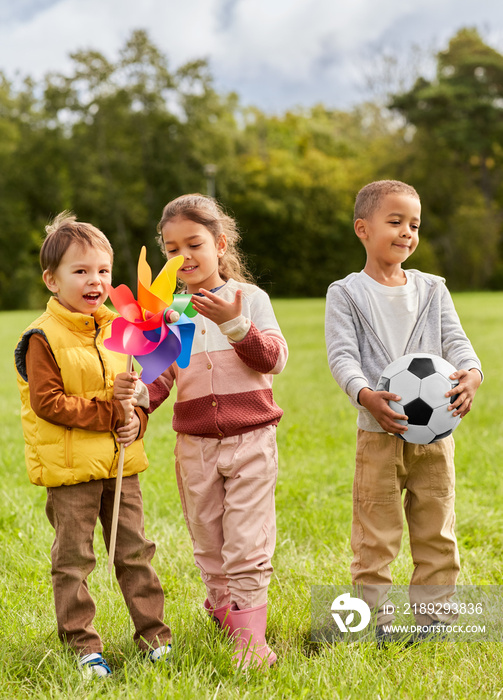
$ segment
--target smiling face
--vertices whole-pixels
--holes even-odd
[[[184,261],[177,274],[179,278],[186,286],[189,293],[198,292],[200,288],[210,290],[222,285],[224,281],[219,274],[219,258],[225,254],[226,246],[225,234],[221,234],[217,242],[209,230],[203,225],[183,217],[177,216],[165,223],[161,232],[167,257],[169,259],[178,255],[184,255]]]
[[[88,315],[92,315],[106,300],[108,296],[106,285],[111,283],[112,262],[110,254],[101,248],[88,246],[73,242],[65,252],[56,270],[52,272],[45,270],[43,274],[44,281],[48,289],[56,295],[60,303],[70,311]]]
[[[396,268],[400,269],[401,265],[414,251],[418,244],[421,208],[419,199],[408,194],[398,193],[391,193],[384,196],[379,207],[370,217],[363,219],[357,219],[355,223],[355,232],[362,241],[367,251],[367,264],[365,269],[380,270],[388,274],[393,272]]]

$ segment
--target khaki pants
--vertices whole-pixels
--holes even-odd
[[[178,434],[175,452],[177,480],[184,514],[193,545],[195,560],[207,589],[207,595],[210,606],[217,608],[228,603],[235,603],[241,609],[247,609],[267,602],[267,589],[273,569],[271,559],[274,551],[276,534],[274,494],[277,476],[278,464],[275,426],[267,427],[221,440]]]
[[[93,549],[93,536],[98,517],[101,521],[107,552],[109,546],[116,479],[109,479],[47,489],[46,513],[55,531],[55,539],[51,550],[53,587],[59,638],[81,654],[103,651],[101,639],[94,627],[95,604],[88,590],[87,577],[94,568],[96,561]],[[134,639],[141,650],[167,643],[171,638],[170,629],[163,623],[164,595],[158,578],[150,562],[155,552],[155,545],[145,538],[142,499],[138,476],[123,477],[114,564],[117,578],[135,627]]]
[[[370,432],[359,429],[357,437],[356,466],[353,493],[353,517],[351,543],[354,554],[351,570],[353,584],[360,589],[371,608],[377,611],[386,599],[391,583],[390,564],[399,553],[403,529],[402,493],[405,489],[404,508],[409,530],[411,551],[414,567],[409,593],[412,610],[416,610],[416,621],[422,625],[429,624],[433,619],[452,620],[454,616],[448,612],[430,615],[419,613],[420,603],[433,603],[435,611],[443,604],[447,605],[453,593],[460,568],[458,549],[454,531],[455,519],[454,504],[455,496],[454,442],[451,436],[430,445],[414,445],[386,433]],[[376,624],[388,623],[393,619],[393,615],[383,615],[382,611],[377,613]]]

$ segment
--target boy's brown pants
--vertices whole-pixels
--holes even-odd
[[[92,623],[96,608],[88,589],[87,578],[97,562],[93,550],[93,536],[98,517],[101,521],[107,552],[109,547],[116,479],[109,479],[47,489],[46,513],[55,531],[55,539],[51,550],[53,587],[59,638],[81,654],[103,652],[102,642]],[[117,578],[135,627],[134,639],[140,649],[145,650],[167,643],[171,638],[170,628],[163,623],[164,595],[160,582],[150,562],[155,552],[155,545],[145,538],[142,498],[138,476],[123,477],[114,564]]]
[[[443,604],[447,606],[453,593],[460,568],[459,555],[454,531],[455,519],[454,505],[455,494],[454,441],[451,436],[430,445],[415,445],[385,433],[357,430],[356,468],[353,490],[353,518],[351,540],[354,557],[351,565],[352,581],[371,608],[377,611],[376,624],[389,623],[393,618],[392,614],[385,615],[379,608],[386,599],[392,581],[389,564],[398,556],[403,530],[403,508],[408,523],[411,551],[414,567],[409,592],[411,607],[419,624],[428,625],[435,619],[446,621],[456,617],[450,612],[436,614]],[[434,603],[435,615],[421,614],[419,610],[421,603]],[[402,509],[402,493],[406,492]]]

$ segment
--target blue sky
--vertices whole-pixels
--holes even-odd
[[[415,72],[417,56],[412,47],[420,47],[420,65],[426,69],[431,52],[445,47],[449,38],[462,26],[476,26],[489,43],[503,52],[503,2],[498,0],[19,0],[0,0],[0,70],[12,78],[17,72],[37,78],[51,70],[67,72],[70,66],[69,53],[82,49],[97,49],[113,60],[133,29],[146,29],[153,41],[168,58],[172,69],[194,58],[208,58],[218,89],[238,92],[244,104],[253,104],[269,112],[279,112],[298,106],[309,106],[317,102],[343,109],[368,97],[367,78],[382,75],[382,55],[389,51],[400,58],[399,72],[406,77]]]

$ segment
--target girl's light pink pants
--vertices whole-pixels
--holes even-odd
[[[178,433],[175,451],[177,480],[184,514],[193,545],[195,560],[207,589],[209,605],[215,608],[233,602],[242,610],[267,602],[267,589],[273,569],[271,561],[275,546],[276,531],[274,494],[278,469],[278,462],[275,425],[222,439],[204,438]]]

